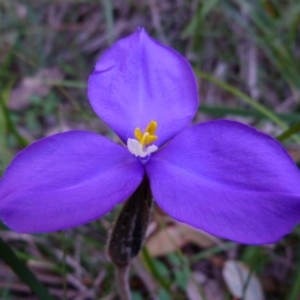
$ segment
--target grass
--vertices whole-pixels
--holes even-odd
[[[0,174],[4,172],[12,157],[32,141],[63,130],[79,129],[98,132],[116,140],[114,135],[92,111],[86,96],[86,82],[98,57],[114,41],[134,31],[137,26],[145,27],[154,37],[178,50],[190,61],[198,77],[201,105],[196,119],[205,121],[222,117],[242,121],[278,138],[294,156],[296,163],[300,163],[299,129],[300,117],[300,42],[299,37],[300,5],[298,0],[277,1],[273,0],[221,0],[108,1],[59,0],[51,1],[34,1],[0,0]],[[192,294],[202,295],[203,299],[233,299],[222,278],[222,269],[227,260],[232,259],[244,262],[255,273],[268,300],[279,299],[295,300],[300,299],[300,231],[297,227],[292,234],[272,246],[252,247],[212,238],[208,247],[204,239],[188,241],[158,258],[145,249],[133,266],[130,283],[134,299],[150,299],[151,295],[157,295],[158,299],[190,299]],[[62,233],[42,235],[18,235],[1,226],[0,237],[15,250],[13,273],[4,262],[12,266],[7,259],[0,261],[0,297],[4,299],[37,299],[28,287],[40,287],[41,282],[56,299],[117,299],[113,268],[106,257],[105,242],[107,233],[118,212],[118,208],[100,220]],[[174,224],[172,220],[166,219],[156,207],[155,216],[151,224],[157,230]],[[18,266],[23,274],[32,271],[35,275],[31,282],[18,281]]]

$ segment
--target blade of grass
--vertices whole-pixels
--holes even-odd
[[[29,143],[18,131],[10,115],[10,113],[8,109],[7,108],[7,104],[10,94],[12,88],[15,81],[15,75],[8,79],[10,80],[5,80],[7,75],[9,72],[8,70],[13,60],[14,54],[13,56],[14,50],[15,49],[11,49],[0,69],[0,81],[1,85],[0,86],[1,90],[0,99],[0,108],[2,117],[5,119],[5,127],[6,131],[11,131],[14,136],[19,143],[21,147],[26,147]]]
[[[4,112],[2,111],[4,110],[0,110],[0,175],[2,174],[5,168],[8,164],[11,158],[11,155],[7,148],[6,141],[7,128],[7,124]],[[4,98],[8,89],[4,89],[2,92]]]
[[[57,86],[71,88],[85,89],[87,88],[87,84],[85,82],[73,80],[59,80],[47,79],[43,79],[42,82],[48,85],[52,85]]]
[[[6,145],[6,133],[7,127],[6,129],[6,124],[5,115],[4,117],[3,111],[0,110],[0,177],[1,175],[11,159],[11,154]]]
[[[112,1],[108,0],[102,0],[105,12],[106,23],[107,31],[107,35],[110,46],[114,41],[114,29],[113,9]]]
[[[299,264],[297,268],[298,272],[297,275],[293,282],[292,288],[288,297],[287,300],[297,300],[299,299],[300,287],[300,277]]]
[[[256,110],[252,110],[240,108],[233,108],[225,106],[215,106],[201,105],[199,109],[200,112],[203,112],[214,116],[221,117],[228,115],[235,115],[239,116],[252,117],[258,119],[268,119],[265,115],[260,112]],[[293,123],[300,122],[300,114],[296,113],[274,113],[277,117],[283,120],[288,123]]]
[[[154,263],[153,264],[153,259],[149,253],[146,247],[143,247],[141,252],[142,256],[142,258],[145,264],[154,277],[167,292],[170,288],[170,283],[167,282],[161,275],[157,269]]]
[[[218,0],[212,0],[210,1],[203,1],[203,3],[199,4],[198,10],[197,11],[194,16],[188,24],[182,33],[181,36],[183,39],[194,36],[196,31],[200,28],[201,28],[200,24],[201,24],[209,13],[218,5],[220,1]]]
[[[63,298],[64,300],[68,299],[67,294],[68,294],[67,287],[67,277],[66,254],[67,256],[66,250],[67,252],[66,238],[65,231],[63,231],[59,234],[61,235],[61,240],[63,252],[62,263],[63,281]]]
[[[299,122],[295,124],[282,133],[281,135],[277,136],[277,141],[278,139],[281,143],[282,142],[293,136],[294,134],[299,133],[300,129],[300,122]]]
[[[0,256],[7,265],[9,265],[14,272],[41,300],[53,300],[53,298],[48,291],[44,286],[36,277],[32,271],[27,267],[25,263],[18,258],[10,246],[4,241],[0,237]]]
[[[2,99],[0,99],[0,108],[6,119],[6,122],[8,130],[13,134],[21,147],[24,148],[29,145],[29,143],[18,131],[10,115],[10,113],[6,106],[5,102],[2,97]]]
[[[299,73],[297,64],[296,64],[293,56],[293,52],[290,47],[284,39],[285,35],[278,31],[275,23],[267,14],[263,7],[257,3],[249,2],[241,0],[237,0],[232,3],[226,2],[223,3],[224,7],[224,12],[248,33],[264,52],[290,86],[296,87],[300,87]],[[249,27],[249,23],[245,17],[241,15],[238,7],[242,8],[247,11],[249,16],[254,25]],[[234,5],[234,2],[239,5],[238,6]]]
[[[237,244],[233,242],[225,242],[220,245],[208,249],[203,251],[202,252],[191,257],[190,261],[191,263],[200,261],[201,260],[205,259],[222,252],[228,250],[232,248]]]
[[[271,121],[283,129],[287,131],[288,127],[284,121],[283,121],[278,117],[270,110],[265,107],[261,104],[256,101],[246,94],[229,84],[211,75],[206,73],[199,70],[195,70],[195,72],[197,76],[214,84],[226,91],[237,97],[264,115]],[[300,138],[297,136],[293,136],[294,141],[298,144],[300,145]]]
[[[298,241],[298,245],[296,249],[295,247],[296,259],[296,265],[292,280],[292,284],[293,283],[290,289],[287,294],[286,300],[297,300],[299,299],[300,289],[300,259],[299,255],[300,245]]]

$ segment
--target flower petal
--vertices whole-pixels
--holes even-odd
[[[138,29],[135,33],[115,43],[101,58],[97,63],[95,69],[89,80],[88,87],[89,99],[94,110],[120,137],[125,144],[128,138],[133,138],[135,128],[139,127],[143,131],[151,120],[157,121],[158,125],[157,133],[159,139],[154,144],[161,145],[185,127],[190,123],[198,107],[198,100],[196,82],[191,68],[187,61],[176,51],[159,43],[148,35],[144,29]]]
[[[243,243],[253,244],[272,243],[291,231],[298,222],[300,217],[300,172],[290,157],[279,143],[268,136],[240,123],[222,120],[209,122],[193,126],[183,131],[161,150],[153,154],[146,166],[146,171],[149,177],[154,198],[161,207],[174,218],[215,235]]]
[[[95,133],[76,131],[71,131],[46,138],[34,143],[17,155],[8,168],[0,183],[0,217],[7,226],[18,232],[48,232],[73,227],[93,220],[107,213],[117,204],[121,202],[131,195],[141,182],[143,175],[143,168],[137,159],[129,153],[126,148],[118,145]]]

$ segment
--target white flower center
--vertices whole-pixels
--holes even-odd
[[[145,157],[156,151],[158,148],[156,145],[144,146],[137,140],[135,139],[128,138],[127,143],[128,150],[134,155],[137,157]]]
[[[128,138],[127,143],[128,150],[134,155],[137,157],[144,158],[148,157],[151,153],[155,152],[158,148],[157,146],[152,143],[157,140],[158,137],[155,135],[156,127],[157,129],[157,124],[155,121],[151,121],[148,125],[144,133],[139,129],[141,128],[136,128],[134,132],[135,138]]]

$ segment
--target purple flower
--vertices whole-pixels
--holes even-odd
[[[191,67],[181,55],[148,36],[145,30],[139,28],[134,34],[119,41],[108,50],[97,63],[88,83],[88,92],[91,104],[98,116],[110,126],[127,146],[121,146],[95,133],[80,131],[72,131],[51,136],[34,143],[18,154],[7,169],[0,183],[0,217],[6,225],[17,232],[46,232],[70,228],[99,218],[129,197],[137,188],[145,175],[149,177],[153,197],[159,206],[174,218],[215,235],[244,243],[258,244],[274,242],[293,229],[300,217],[300,173],[291,158],[276,140],[246,125],[226,120],[213,121],[190,126],[198,106],[197,86]]]

